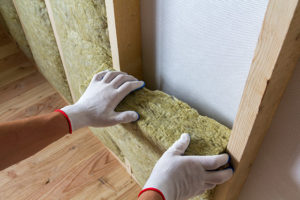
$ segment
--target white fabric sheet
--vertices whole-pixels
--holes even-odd
[[[148,86],[152,89],[160,89],[188,103],[199,111],[199,113],[214,118],[223,123],[231,127],[235,118],[258,38],[262,24],[268,0],[170,0],[142,0],[141,5],[144,78]]]

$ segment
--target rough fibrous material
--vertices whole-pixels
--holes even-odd
[[[77,101],[87,86],[81,84],[89,77],[93,76],[94,72],[100,69],[105,69],[111,66],[112,64],[111,54],[106,20],[106,12],[104,4],[104,1],[94,0],[96,1],[83,1],[65,0],[63,1],[50,1],[51,6],[53,9],[56,29],[60,35],[62,52],[64,58],[65,66],[67,69],[69,83],[76,100]]]
[[[40,0],[14,0],[16,8],[18,12],[20,20],[23,26],[25,34],[32,52],[35,61],[42,74],[46,77],[49,82],[56,88],[59,93],[63,95],[68,102],[72,102],[70,91],[66,78],[64,70],[53,32],[48,15],[46,7],[44,1]]]
[[[121,161],[130,163],[131,171],[134,176],[140,185],[143,185],[149,176],[154,165],[161,155],[183,132],[187,132],[191,134],[191,143],[186,154],[209,155],[218,154],[224,151],[228,141],[230,133],[230,129],[207,117],[201,116],[193,109],[186,104],[171,96],[159,91],[151,91],[146,89],[142,89],[131,94],[118,106],[117,111],[128,110],[134,110],[140,113],[141,117],[139,121],[134,123],[120,125],[99,129],[93,128],[92,131],[119,157]],[[56,28],[60,39],[67,75],[70,82],[70,87],[76,99],[78,99],[84,91],[94,73],[107,69],[112,69],[111,55],[107,30],[105,8],[104,0],[50,0]],[[211,193],[207,193],[201,198],[209,199]]]
[[[137,181],[141,186],[145,183],[153,167],[164,151],[184,132],[191,133],[191,143],[186,154],[207,155],[219,154],[225,150],[231,130],[212,119],[199,115],[197,111],[193,109],[185,103],[160,91],[151,91],[147,89],[143,89],[134,92],[124,99],[118,107],[116,111],[133,110],[138,111],[141,117],[139,121],[127,124],[123,124],[105,128],[91,128],[94,134],[113,152],[126,164]],[[93,75],[98,72],[108,69],[112,70],[112,61],[107,26],[106,13],[104,0],[49,0],[50,6],[50,11],[53,15],[54,23],[60,43],[61,50],[69,83],[74,99],[78,100],[85,90]],[[70,101],[71,97],[51,26],[44,1],[40,0],[15,0],[17,8],[27,36],[28,41],[35,59],[41,70],[51,83]],[[212,191],[211,191],[195,199],[211,199]]]
[[[9,32],[12,37],[16,42],[20,48],[25,54],[28,58],[33,59],[29,46],[24,33],[15,8],[13,4],[12,0],[0,0],[0,12],[4,20]]]

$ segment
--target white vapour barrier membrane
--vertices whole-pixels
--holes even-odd
[[[148,87],[152,89],[159,89],[180,99],[188,103],[202,114],[206,115],[213,118],[226,125],[231,126],[236,115],[255,49],[257,43],[268,1],[266,0],[254,0],[246,1],[230,0],[226,1],[212,0],[208,1],[190,0],[141,0],[142,31],[143,53],[143,75]]]

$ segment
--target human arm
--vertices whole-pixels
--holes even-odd
[[[133,111],[117,112],[114,111],[117,105],[131,92],[144,86],[144,82],[122,72],[103,71],[95,75],[89,85],[82,97],[74,104],[65,107],[60,110],[61,113],[55,112],[49,114],[37,116],[11,122],[4,122],[0,123],[0,169],[3,169],[34,154],[51,143],[64,136],[66,133],[71,132],[83,127],[88,126],[102,127],[107,126],[114,125],[118,123],[125,123],[135,121],[138,119],[138,113]],[[62,113],[66,115],[65,117]],[[69,119],[69,124],[67,119]]]
[[[60,113],[56,112],[51,113],[42,115],[23,119],[10,122],[4,122],[0,123],[0,170],[4,169],[9,166],[26,158],[32,155],[51,143],[64,136],[69,130],[69,126],[67,121],[64,116]]]
[[[160,195],[162,199],[171,200],[184,200],[201,194],[210,189],[214,188],[217,184],[221,184],[230,179],[233,174],[233,169],[229,168],[221,170],[215,170],[228,163],[229,159],[228,154],[215,155],[211,156],[185,156],[183,155],[189,144],[190,140],[189,134],[181,134],[181,138],[174,143],[163,155],[156,164],[140,195],[139,200],[151,200],[146,195],[151,187],[159,191],[156,195]]]
[[[138,200],[164,200],[162,196],[162,195],[157,192],[152,190],[149,190],[144,192],[139,196]]]

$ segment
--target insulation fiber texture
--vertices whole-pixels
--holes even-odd
[[[25,54],[28,58],[32,60],[33,59],[32,54],[27,41],[24,33],[18,16],[15,8],[13,4],[12,0],[0,0],[0,12],[8,29],[9,32],[12,37],[16,42],[20,48]]]
[[[104,1],[94,0],[96,1],[74,0],[55,1],[50,0],[50,4],[54,15],[56,29],[60,38],[62,52],[69,82],[74,97],[77,101],[85,89],[85,85],[81,84],[87,79],[85,78],[93,76],[94,72],[100,69],[106,69],[112,65],[112,61],[106,20],[106,13]]]
[[[147,89],[143,89],[134,92],[125,98],[117,108],[117,111],[132,110],[138,111],[141,117],[138,122],[123,124],[105,128],[91,128],[94,134],[112,151],[118,156],[120,160],[130,165],[129,169],[139,184],[143,185],[150,174],[153,167],[164,151],[176,140],[180,137],[181,133],[188,132],[191,136],[191,143],[186,154],[207,155],[219,154],[225,150],[231,130],[214,120],[204,116],[199,115],[197,111],[185,103],[175,98],[160,91],[151,91]],[[60,41],[65,65],[72,92],[77,100],[82,95],[93,75],[98,72],[108,69],[112,70],[112,65],[107,26],[104,0],[49,0],[53,14],[55,24]],[[212,190],[199,197],[194,199],[212,199]]]
[[[59,53],[54,35],[50,22],[44,0],[14,0],[16,8],[30,47],[35,61],[38,67],[41,72],[46,78],[69,103],[73,102],[72,101],[70,90],[67,82],[66,77]]]

